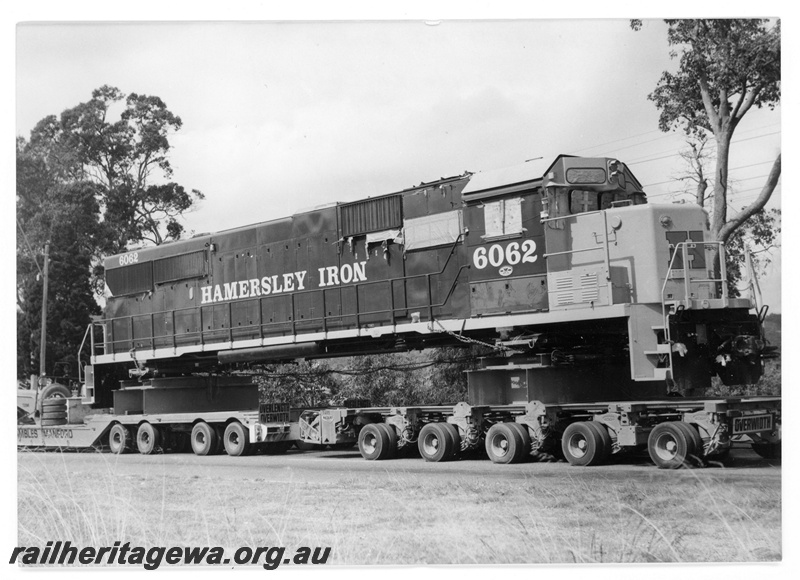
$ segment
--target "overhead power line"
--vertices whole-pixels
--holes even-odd
[[[774,163],[774,160],[770,160],[763,162],[729,168],[729,171],[733,171],[737,170],[756,166],[761,165]],[[643,188],[652,187],[657,185],[670,184],[680,180],[682,178],[673,178],[673,179],[647,184],[642,186]],[[746,179],[754,179],[752,178],[743,178]]]
[[[590,146],[573,151],[578,153],[595,149],[608,145],[619,143],[656,132],[661,132],[659,129],[649,131],[599,144]],[[681,135],[677,133],[667,133],[653,139],[636,143],[612,150],[611,153],[621,150],[652,142],[663,139],[667,139],[675,137],[680,137]],[[782,125],[778,122],[773,124],[764,125],[738,132],[738,136]],[[715,144],[713,138],[709,144]]]
[[[580,149],[573,151],[576,153],[589,150],[608,145],[624,141],[656,132],[660,132],[660,130],[656,129],[619,139],[613,140],[608,142],[590,146]]]
[[[685,191],[672,191],[674,192],[669,192],[646,196],[650,199],[672,195],[689,195],[694,196],[694,193]],[[734,192],[730,191],[728,193],[729,197],[752,191],[760,191],[764,187],[756,187]],[[738,202],[749,199],[754,199],[758,197],[758,195],[752,195],[754,196],[749,196],[743,199],[738,199],[730,200]],[[779,192],[780,185],[777,185],[773,193]]]
[[[636,158],[632,160],[626,161],[626,165],[630,166],[668,158],[677,156],[679,153],[673,152],[666,155],[648,159],[647,156]],[[764,137],[781,133],[781,131],[776,131],[743,139],[736,139],[730,142],[732,144]],[[658,152],[662,154],[667,152]]]

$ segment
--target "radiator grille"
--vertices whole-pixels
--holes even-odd
[[[153,277],[156,284],[179,280],[205,276],[206,274],[206,254],[205,250],[201,250],[180,255],[158,259],[153,262]]]
[[[118,296],[150,291],[153,287],[153,277],[152,262],[143,262],[136,264],[106,270],[105,275],[106,283],[113,296]]]
[[[352,203],[339,206],[340,224],[343,238],[379,231],[398,228],[402,226],[402,204],[400,195],[391,195]]]

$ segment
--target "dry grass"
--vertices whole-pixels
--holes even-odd
[[[105,455],[97,462],[102,468],[83,473],[72,470],[60,454],[20,453],[19,458],[19,545],[44,545],[47,540],[69,539],[74,545],[111,545],[117,540],[138,545],[223,546],[231,552],[239,546],[332,546],[331,564],[465,564],[587,562],[764,561],[781,560],[781,500],[779,482],[766,484],[759,478],[745,478],[736,484],[724,480],[725,470],[662,472],[632,480],[606,477],[600,468],[588,475],[561,464],[557,476],[537,478],[535,464],[523,480],[460,475],[445,481],[425,473],[374,470],[339,476],[318,483],[270,480],[268,467],[263,476],[246,479],[205,476],[201,470],[189,478],[169,473],[169,457],[162,457],[163,467],[135,475],[120,471],[115,456]]]

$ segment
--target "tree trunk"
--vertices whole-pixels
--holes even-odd
[[[713,210],[711,228],[712,233],[715,239],[719,241],[725,241],[719,239],[719,234],[727,220],[727,202],[728,180],[729,154],[731,137],[731,133],[724,129],[716,133],[717,145],[717,151],[715,175],[715,183],[713,197]]]
[[[708,187],[708,183],[706,179],[702,179],[697,183],[696,196],[696,202],[699,206],[704,207],[705,203],[705,193]]]

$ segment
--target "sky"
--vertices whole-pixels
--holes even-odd
[[[562,153],[612,155],[627,163],[654,202],[670,202],[684,168],[676,153],[683,147],[682,135],[658,132],[658,111],[648,98],[662,71],[671,67],[663,22],[648,19],[640,33],[630,30],[628,17],[784,16],[784,43],[796,53],[797,31],[782,2],[725,2],[725,14],[710,14],[696,2],[645,3],[629,2],[508,3],[462,2],[455,5],[407,0],[397,7],[376,9],[366,4],[313,2],[277,8],[263,1],[174,3],[145,0],[133,4],[78,0],[63,2],[31,0],[7,5],[2,20],[2,61],[5,74],[2,171],[3,186],[13,190],[13,148],[9,134],[27,137],[38,120],[89,100],[92,90],[108,83],[121,91],[160,96],[184,124],[170,139],[174,180],[188,188],[200,189],[207,197],[184,221],[187,232],[212,232],[274,218],[313,206],[392,192],[441,177],[514,165],[532,158]],[[793,110],[752,111],[737,131],[731,159],[735,208],[752,201],[782,144],[782,130]],[[780,251],[762,283],[771,310],[780,312]],[[2,238],[11,246],[11,195],[4,196]],[[770,205],[790,211],[791,199],[782,200],[780,184]],[[8,525],[4,545],[12,545],[13,527]],[[647,573],[673,575],[673,570],[660,568]],[[792,376],[791,357],[786,357],[787,376]],[[3,304],[12,304],[10,283]]]

